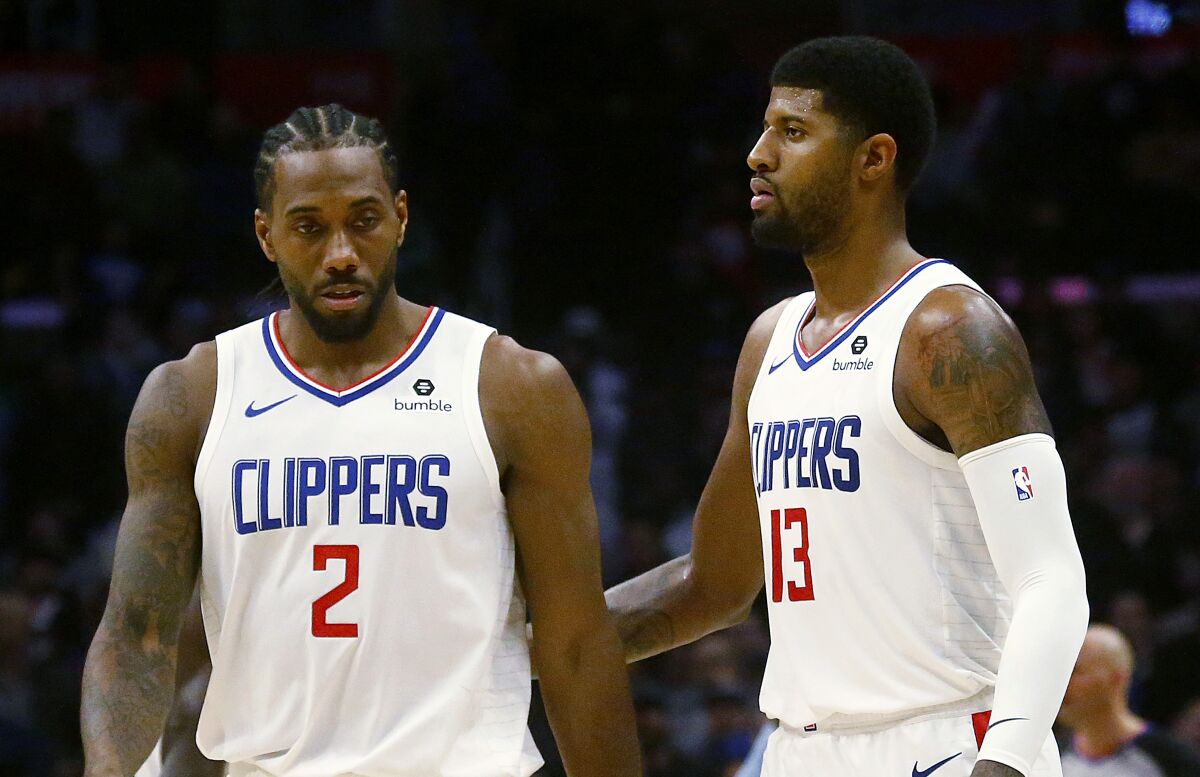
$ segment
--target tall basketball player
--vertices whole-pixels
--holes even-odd
[[[133,411],[126,442],[129,500],[122,521],[108,606],[85,666],[82,718],[88,777],[132,775],[154,747],[171,701],[180,620],[197,574],[212,669],[196,736],[204,756],[228,763],[229,775],[490,777],[530,775],[541,763],[526,730],[531,665],[525,641],[525,596],[531,608],[545,704],[569,775],[639,775],[634,719],[619,639],[606,610],[600,580],[596,523],[588,482],[590,433],[581,401],[562,366],[473,321],[398,297],[393,282],[407,220],[407,194],[397,186],[397,161],[378,122],[332,105],[301,109],[266,134],[255,171],[260,203],[253,222],[264,254],[276,264],[291,307],[224,334],[151,373]]]
[[[905,198],[924,162],[935,128],[930,92],[915,64],[893,45],[863,37],[813,40],[788,52],[776,63],[761,135],[750,155],[754,239],[763,246],[802,253],[816,290],[776,304],[753,323],[738,362],[727,436],[697,509],[691,553],[610,590],[608,598],[632,661],[740,621],[765,583],[772,642],[761,694],[761,709],[780,724],[764,752],[764,776],[944,777],[1060,774],[1051,728],[1088,620],[1083,569],[1067,511],[1064,473],[1021,338],[1010,320],[976,284],[948,261],[918,255],[906,239]]]

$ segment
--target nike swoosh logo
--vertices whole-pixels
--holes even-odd
[[[778,363],[774,364],[769,367],[768,374],[771,374],[779,368],[785,365],[786,363],[794,358],[794,355],[790,355]]]
[[[295,394],[260,408],[255,408],[253,400],[245,410],[245,417],[250,418],[255,417],[264,413],[284,403],[297,396]]]
[[[989,725],[987,730],[989,731],[996,726],[1003,723],[1020,720],[1028,720],[1027,718],[1019,717],[1013,717],[994,722]]]
[[[960,752],[946,758],[939,762],[924,770],[919,770],[917,762],[914,762],[912,770],[912,777],[926,777],[950,761],[962,755]]]

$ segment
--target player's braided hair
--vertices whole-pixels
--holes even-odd
[[[398,158],[387,137],[382,125],[378,120],[358,114],[337,103],[315,107],[299,107],[283,122],[272,127],[265,133],[255,165],[254,174],[258,206],[265,211],[269,209],[274,184],[273,169],[278,157],[289,153],[351,147],[372,147],[378,152],[385,177],[393,195],[398,191]]]

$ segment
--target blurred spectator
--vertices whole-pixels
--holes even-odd
[[[1064,777],[1079,777],[1134,774],[1150,777],[1185,777],[1200,774],[1200,756],[1172,736],[1131,712],[1127,704],[1127,694],[1134,667],[1133,648],[1117,629],[1106,625],[1095,625],[1089,629],[1068,686],[1058,720],[1069,729],[1070,735],[1062,757]]]
[[[14,727],[31,728],[33,721],[33,678],[30,665],[30,653],[32,608],[28,600],[21,592],[13,590],[0,590],[0,720]]]
[[[643,763],[646,777],[700,777],[707,773],[701,765],[688,757],[673,744],[672,727],[672,717],[661,700],[653,696],[644,695],[635,700],[639,735],[643,749]]]
[[[91,95],[77,106],[75,126],[75,147],[79,157],[97,172],[103,172],[127,155],[130,128],[142,107],[132,92],[128,65],[118,62],[103,63],[95,82]]]
[[[604,321],[599,312],[591,307],[575,307],[566,312],[562,326],[563,338],[556,351],[565,368],[572,377],[587,408],[592,434],[591,486],[598,514],[601,546],[605,558],[611,560],[618,558],[617,548],[623,523],[621,486],[620,481],[621,459],[628,418],[626,399],[628,380],[626,373],[610,358],[613,346]]]
[[[1176,720],[1172,728],[1172,733],[1182,742],[1196,751],[1200,753],[1200,697],[1195,697],[1183,710]]]

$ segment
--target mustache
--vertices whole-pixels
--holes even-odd
[[[347,285],[359,286],[368,291],[375,291],[375,285],[370,279],[360,276],[352,272],[341,275],[331,275],[328,280],[316,289],[315,293],[319,295],[335,287]]]

